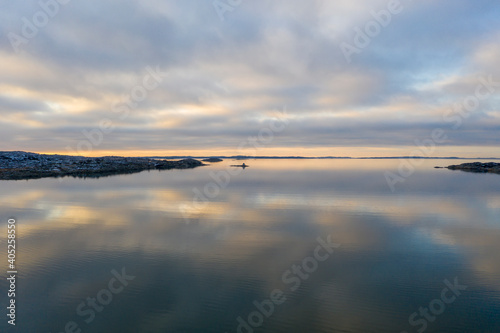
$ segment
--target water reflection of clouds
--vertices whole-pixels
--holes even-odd
[[[469,228],[459,227],[449,227],[435,230],[432,235],[436,242],[452,246],[459,251],[466,260],[470,268],[474,270],[479,278],[484,280],[483,284],[493,286],[500,291],[500,261],[497,259],[500,252],[500,230],[480,227],[476,228],[468,227]],[[482,283],[478,280],[478,284]]]
[[[431,171],[425,175],[431,189],[390,194],[383,180],[372,181],[373,187],[363,191],[365,179],[380,177],[380,170],[326,170],[331,164],[325,163],[323,167],[303,172],[303,178],[294,183],[295,174],[280,174],[266,168],[236,179],[205,207],[195,213],[192,223],[186,224],[178,208],[181,204],[192,202],[192,186],[202,187],[209,180],[210,168],[186,175],[179,173],[147,173],[100,180],[71,180],[66,183],[40,181],[17,187],[13,186],[0,205],[3,211],[17,211],[22,228],[24,274],[44,290],[52,290],[68,304],[97,288],[100,280],[87,271],[76,278],[74,271],[94,270],[94,264],[102,268],[98,276],[106,282],[105,269],[116,262],[131,265],[146,273],[131,291],[154,298],[148,286],[165,285],[159,292],[171,297],[168,303],[154,300],[146,306],[157,310],[143,316],[144,327],[182,327],[182,319],[177,315],[196,302],[207,302],[221,294],[243,314],[251,304],[258,289],[264,298],[274,288],[284,288],[281,276],[283,272],[309,255],[318,236],[332,235],[335,241],[342,244],[337,256],[324,263],[302,289],[291,295],[283,313],[276,313],[276,321],[285,320],[296,312],[296,321],[314,321],[318,327],[350,330],[358,318],[363,318],[362,326],[390,330],[389,320],[407,322],[392,309],[408,307],[408,315],[415,310],[408,298],[416,297],[417,306],[427,303],[435,285],[426,285],[436,277],[448,279],[451,271],[478,285],[499,289],[500,264],[497,259],[500,235],[498,229],[500,196],[489,179],[479,176],[470,196],[463,187],[458,195],[449,193],[449,187],[456,187],[454,172],[450,178]],[[49,282],[58,274],[63,274],[65,282],[57,287]],[[190,281],[190,288],[185,288],[174,280]],[[382,306],[388,310],[384,315],[374,315]],[[411,293],[416,289],[423,291],[420,298]],[[482,195],[478,189],[483,184],[488,188]],[[347,186],[345,174],[350,176],[351,187]],[[232,300],[232,294],[240,295],[241,300]],[[415,275],[423,275],[421,281],[415,281]],[[179,174],[180,179],[168,177]]]
[[[301,211],[308,215],[306,223],[329,223],[327,219],[314,217],[320,213],[327,212],[332,214],[381,216],[389,223],[400,225],[412,225],[425,226],[432,220],[439,224],[467,225],[472,222],[486,224],[497,218],[499,197],[490,194],[481,199],[440,194],[429,196],[425,193],[418,195],[414,193],[391,195],[384,187],[378,188],[378,193],[359,191],[345,193],[340,185],[347,170],[341,168],[339,173],[324,174],[333,162],[307,161],[316,167],[303,174],[302,181],[315,185],[321,182],[322,186],[300,187],[300,191],[286,186],[292,182],[293,175],[285,174],[278,178],[273,169],[259,169],[259,179],[270,179],[260,184],[247,178],[242,182],[236,179],[237,184],[229,187],[218,196],[205,204],[193,205],[193,220],[212,226],[232,222],[245,225],[281,223],[282,211]],[[16,190],[3,200],[3,208],[16,207],[19,211],[33,209],[39,213],[24,220],[26,228],[64,228],[74,224],[92,224],[129,226],[140,222],[130,219],[142,209],[158,223],[181,220],[179,206],[193,203],[192,186],[179,187],[175,179],[166,179],[169,174],[142,174],[122,178],[128,181],[126,185],[120,182],[120,188],[115,188],[116,182],[109,178],[100,186],[98,182],[103,180],[73,181],[75,186],[67,191],[57,185],[43,189],[26,186],[20,190]],[[351,187],[356,189],[367,175],[375,179],[374,172],[365,171]],[[201,187],[208,170],[194,175],[199,179],[192,181]],[[357,161],[342,161],[343,168],[348,163],[355,166],[363,162]],[[261,167],[280,164],[276,162],[264,161]],[[355,168],[349,174],[355,174],[360,171]],[[443,179],[432,175],[426,175],[433,179]],[[146,185],[142,180],[149,178]],[[40,224],[40,218],[45,222]]]

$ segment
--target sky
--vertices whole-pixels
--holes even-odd
[[[88,1],[68,0],[0,1],[0,149],[95,156],[104,155],[146,156],[177,155],[381,156],[429,156],[500,157],[500,65],[500,2],[492,0],[365,0],[361,1],[345,0],[210,0]]]

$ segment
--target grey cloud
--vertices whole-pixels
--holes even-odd
[[[10,97],[8,96],[0,95],[0,111],[2,114],[9,113],[25,112],[44,111],[48,111],[49,107],[45,103],[41,101],[30,99]]]
[[[60,149],[66,140],[77,142],[81,137],[81,129],[94,128],[103,117],[116,120],[117,130],[107,137],[103,145],[115,149],[139,148],[168,146],[194,149],[230,146],[259,131],[261,124],[254,119],[269,111],[287,107],[289,114],[299,118],[273,144],[285,147],[319,146],[413,145],[413,139],[427,136],[430,129],[443,126],[441,110],[473,92],[474,82],[471,77],[497,72],[495,62],[478,64],[473,60],[476,52],[500,33],[500,6],[497,1],[423,1],[410,4],[404,0],[405,9],[348,64],[338,45],[343,41],[352,42],[355,27],[363,27],[371,18],[370,11],[384,9],[387,1],[368,1],[361,4],[346,0],[329,3],[322,1],[247,1],[227,14],[227,20],[221,23],[210,1],[155,1],[147,2],[109,0],[95,3],[73,1],[60,8],[60,12],[23,48],[28,52],[16,58],[19,63],[45,70],[49,74],[0,72],[0,83],[51,97],[55,100],[39,101],[26,97],[0,96],[0,110],[3,114],[35,111],[47,111],[32,118],[51,127],[38,128],[21,125],[25,142],[41,150]],[[448,145],[495,145],[499,119],[493,117],[492,111],[498,111],[498,91],[458,128],[450,132]],[[145,66],[159,66],[169,73],[160,85],[132,110],[129,119],[117,120],[110,108],[143,79]],[[0,18],[0,57],[10,58],[14,54],[7,37],[8,32],[20,33],[22,16],[30,18],[40,8],[36,0],[19,3],[3,3]],[[46,105],[63,97],[67,99],[80,98],[98,105],[82,113],[64,112],[54,115]],[[176,109],[190,107],[223,109],[219,114],[176,113]],[[154,122],[176,120],[178,127],[159,130]],[[456,77],[449,85],[433,88],[434,83],[450,77]],[[399,100],[409,100],[414,105],[406,111],[400,111]],[[0,135],[8,143],[8,130]],[[332,119],[332,114],[350,114]]]

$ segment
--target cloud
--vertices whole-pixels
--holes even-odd
[[[388,146],[412,146],[415,139],[426,137],[431,129],[450,126],[442,117],[452,107],[474,92],[481,78],[491,75],[500,82],[497,60],[500,52],[497,41],[500,34],[500,5],[495,1],[429,1],[413,2],[401,0],[401,12],[392,16],[389,24],[347,63],[340,46],[343,42],[354,44],[357,28],[364,29],[374,18],[372,14],[387,10],[389,1],[374,0],[356,4],[351,1],[247,1],[225,14],[226,21],[221,21],[211,3],[192,0],[139,2],[107,0],[98,3],[72,2],[60,6],[58,12],[27,43],[20,45],[21,54],[15,53],[9,40],[9,33],[22,34],[26,20],[33,22],[33,15],[42,10],[38,1],[4,3],[0,16],[0,61],[5,65],[0,74],[0,125],[10,128],[0,134],[3,150],[14,149],[64,151],[67,143],[82,140],[82,131],[97,128],[102,119],[112,119],[116,129],[97,150],[107,147],[117,150],[129,150],[132,132],[136,149],[167,146],[170,150],[213,149],[235,145],[247,136],[257,134],[262,125],[257,120],[265,114],[285,107],[293,118],[288,129],[273,141],[273,145],[285,148],[383,145]],[[460,146],[497,145],[495,134],[500,123],[499,87],[456,129],[451,130],[446,144]],[[130,110],[129,116],[120,118],[113,111],[113,106],[126,100],[131,91],[143,81],[148,66],[168,73],[157,88],[147,92],[147,97]],[[12,128],[23,132],[22,144],[14,143],[9,135]]]

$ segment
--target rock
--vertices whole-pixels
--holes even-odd
[[[488,162],[490,163],[475,162],[473,163],[466,163],[458,165],[452,165],[447,167],[448,169],[453,170],[459,170],[467,172],[482,173],[495,173],[500,174],[500,163]]]
[[[201,160],[204,162],[209,162],[213,163],[218,162],[222,162],[223,160],[219,158],[210,157],[212,158],[208,158]]]
[[[74,177],[97,177],[139,172],[144,170],[157,169],[161,170],[172,169],[181,169],[194,168],[205,164],[201,162],[193,159],[189,159],[177,161],[156,160],[147,158],[131,157],[109,157],[89,158],[78,156],[49,155],[21,152],[0,152],[0,180],[11,180],[32,179],[48,177],[73,176]]]
[[[244,163],[240,165],[231,165],[231,167],[240,167],[244,169],[247,167],[249,167],[249,165],[247,165]]]

